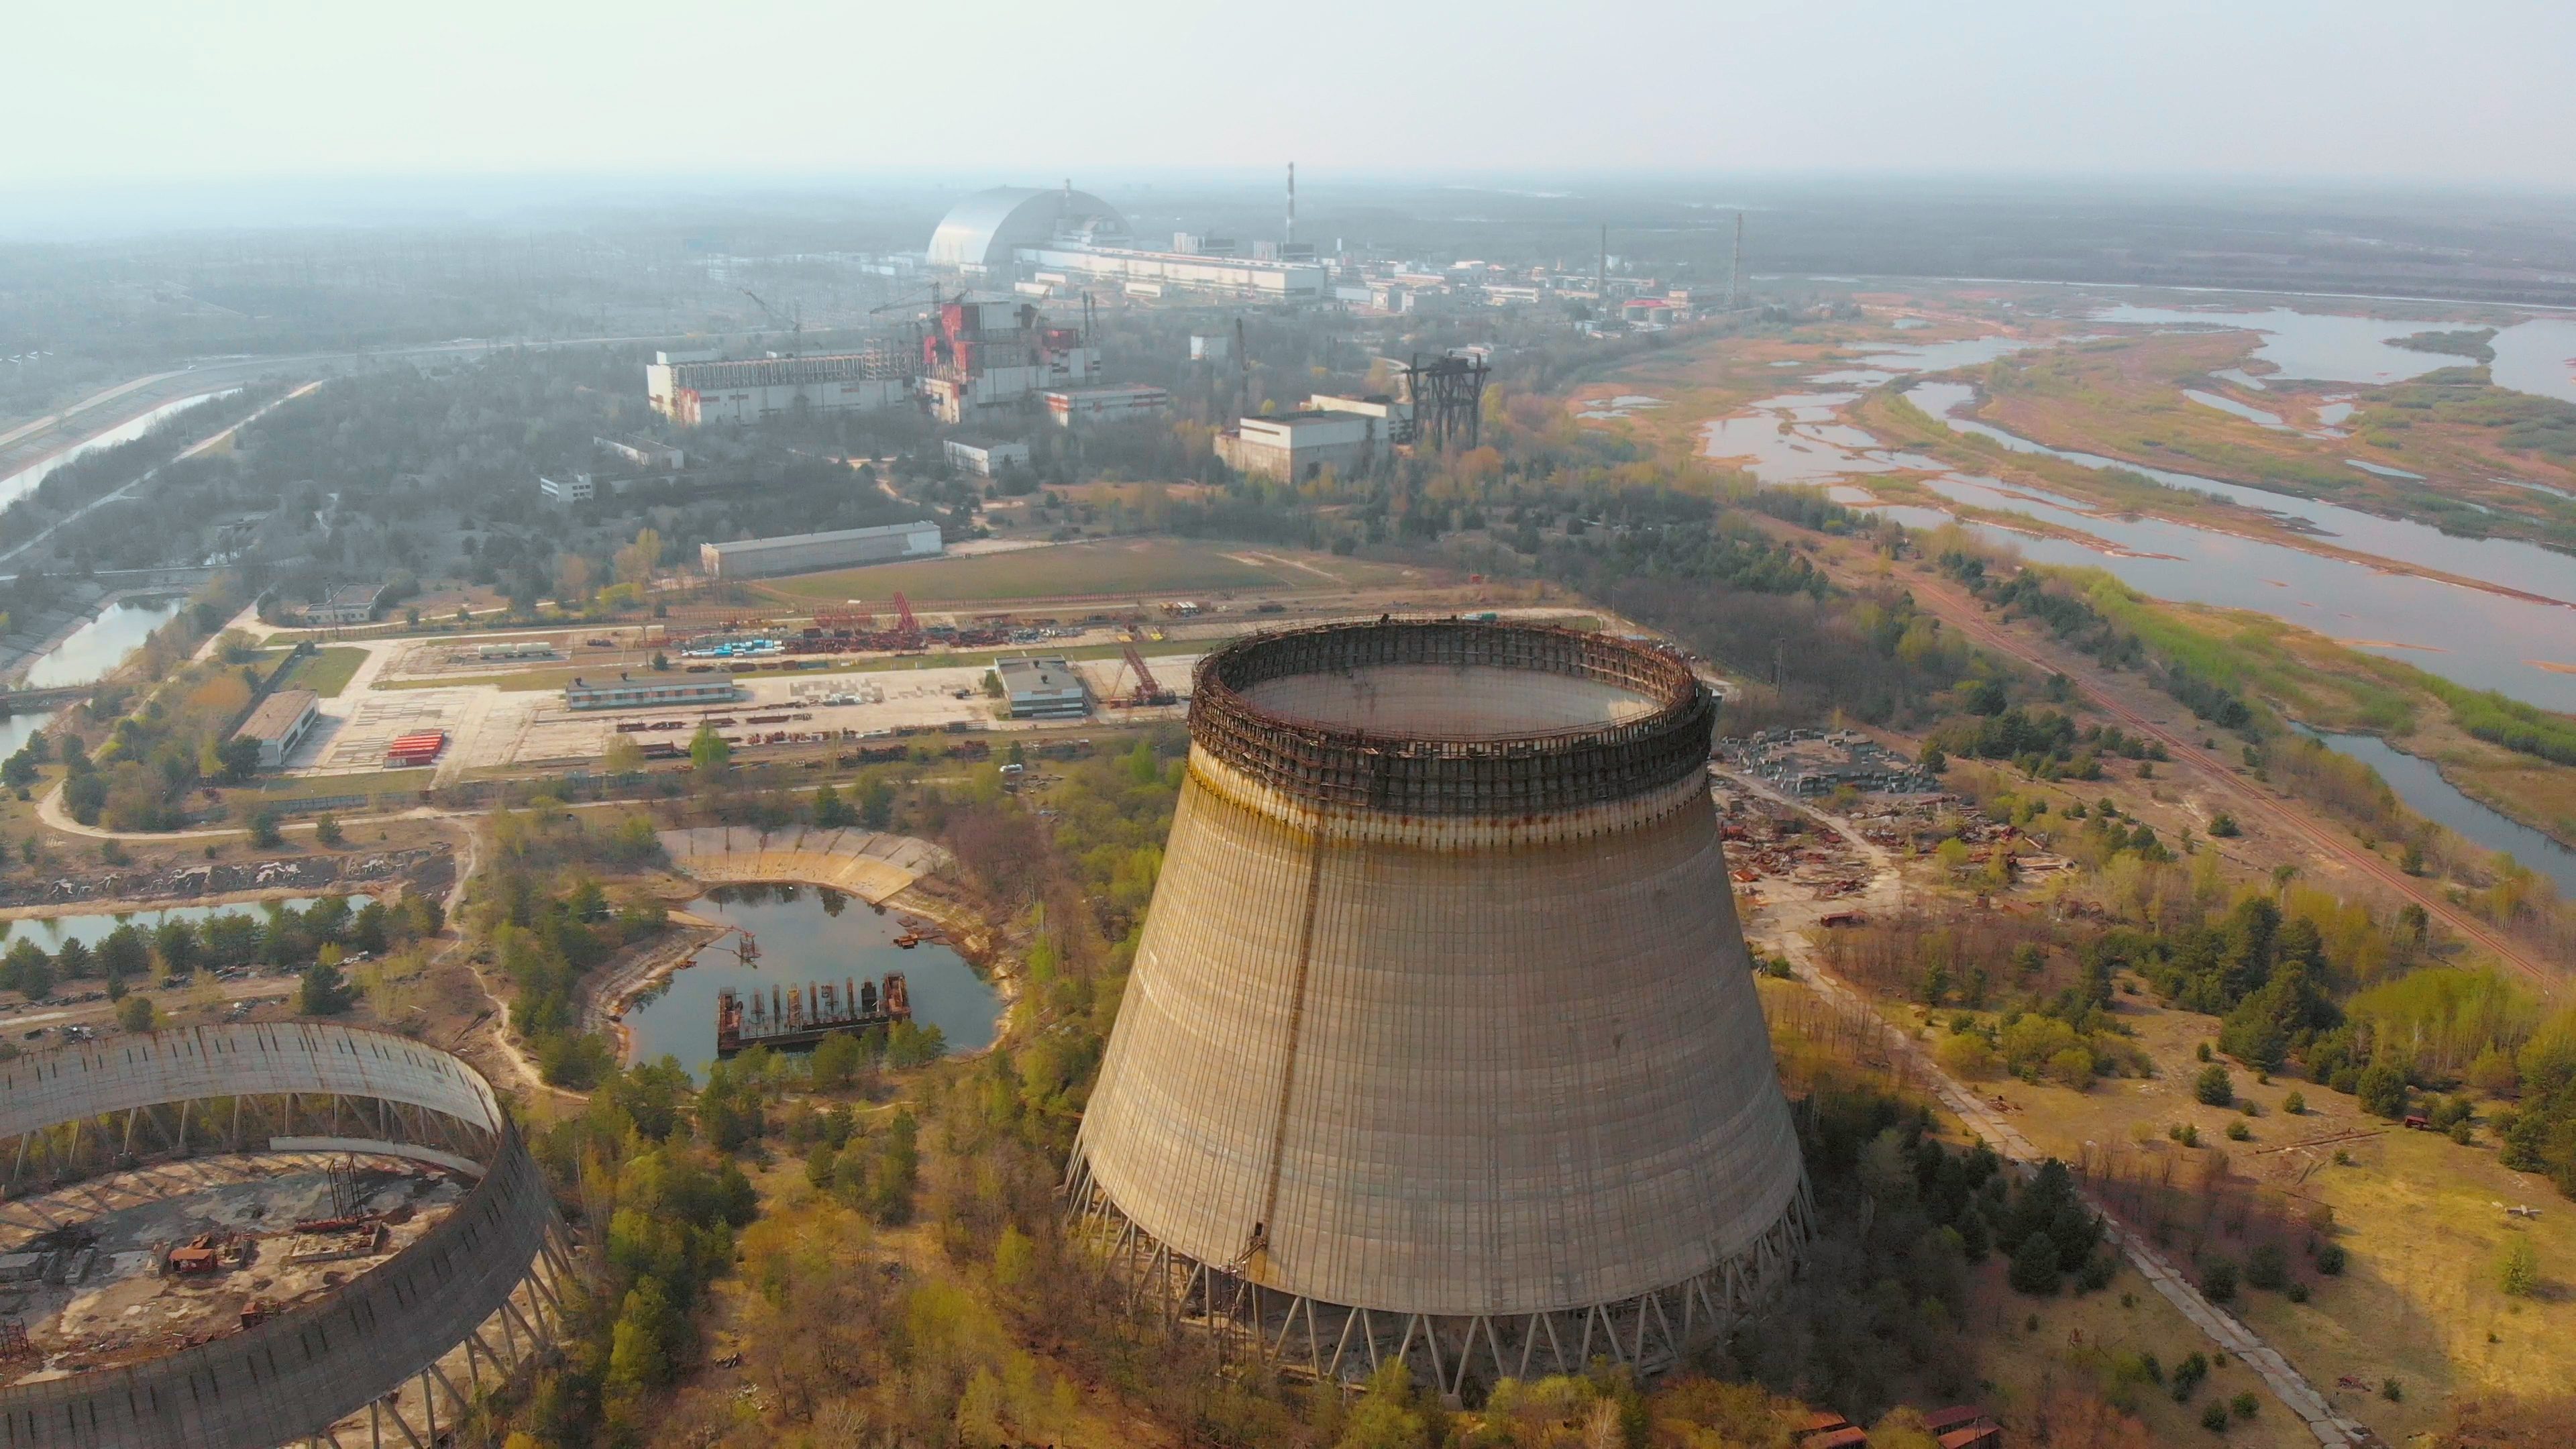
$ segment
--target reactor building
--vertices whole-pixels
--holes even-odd
[[[925,252],[928,265],[988,281],[1053,276],[1068,286],[1104,286],[1156,297],[1169,288],[1247,299],[1314,302],[1330,299],[1326,269],[1286,250],[1273,257],[1240,257],[1207,247],[1201,238],[1174,235],[1170,247],[1149,246],[1135,238],[1125,217],[1106,201],[1068,186],[1058,189],[998,187],[963,198],[939,223]]]
[[[1296,1370],[1351,1381],[1398,1357],[1453,1395],[1507,1376],[1576,1371],[1600,1355],[1653,1371],[1732,1323],[1791,1270],[1811,1212],[1800,1150],[1752,981],[1706,775],[1716,701],[1683,660],[1654,647],[1591,633],[1505,622],[1386,620],[1259,635],[1214,652],[1197,669],[1187,775],[1128,989],[1066,1173],[1073,1206],[1170,1315],[1199,1322]]]

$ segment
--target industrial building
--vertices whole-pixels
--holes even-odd
[[[1705,771],[1716,702],[1683,660],[1643,643],[1536,625],[1453,620],[1331,625],[1251,637],[1212,653],[1196,670],[1187,771],[1126,997],[1065,1173],[1072,1209],[1166,1314],[1223,1328],[1324,1381],[1355,1382],[1397,1357],[1447,1395],[1498,1377],[1577,1372],[1600,1356],[1652,1373],[1732,1328],[1788,1275],[1812,1221],[1802,1157],[1755,993]]]
[[[564,689],[563,699],[566,709],[579,711],[666,706],[684,706],[733,703],[741,693],[730,680],[708,681],[634,681],[622,675],[616,682],[591,682],[578,678]]]
[[[1051,327],[1032,303],[962,297],[939,305],[922,340],[920,391],[935,416],[952,425],[965,422],[982,409],[1023,402],[1044,391],[1090,381],[1099,371],[1099,353],[1077,329]]]
[[[1245,415],[1236,426],[1218,433],[1213,442],[1218,459],[1241,472],[1293,481],[1309,480],[1327,466],[1345,474],[1363,470],[1388,439],[1385,420],[1360,413],[1313,409],[1266,417]]]
[[[596,485],[592,473],[576,472],[559,476],[541,475],[538,480],[540,495],[548,502],[557,506],[564,506],[591,501],[596,495]]]
[[[1080,675],[1064,657],[1000,659],[993,666],[994,677],[1003,689],[1012,718],[1077,718],[1089,715],[1092,703]]]
[[[612,437],[594,435],[593,445],[596,450],[613,454],[646,471],[675,472],[686,468],[687,456],[684,449],[644,438],[624,435]]]
[[[939,527],[933,520],[701,545],[700,568],[711,579],[737,579],[803,572],[895,560],[938,556],[944,550]]]
[[[304,607],[300,616],[308,626],[343,626],[369,622],[374,616],[384,586],[376,582],[329,585],[321,599]]]
[[[235,733],[235,737],[258,741],[260,768],[280,769],[318,720],[318,695],[314,690],[279,690],[261,701]]]
[[[959,202],[936,228],[927,251],[929,263],[970,276],[1034,280],[1040,272],[1064,279],[1051,285],[1105,285],[1179,287],[1225,295],[1274,300],[1322,300],[1327,292],[1327,272],[1310,261],[1229,256],[1231,244],[1179,235],[1170,251],[1139,247],[1123,214],[1094,195],[1073,190],[1003,187],[977,193]]]
[[[1167,390],[1150,384],[1047,391],[1042,398],[1051,422],[1069,428],[1079,424],[1110,422],[1134,417],[1158,415],[1169,410],[1172,398]]]
[[[719,361],[688,354],[661,352],[646,369],[648,399],[656,411],[684,426],[755,422],[768,416],[795,411],[866,411],[893,405],[910,396],[912,366],[898,349],[871,349],[863,352]]]
[[[945,455],[951,467],[983,477],[993,477],[1009,466],[1029,467],[1032,453],[1027,443],[949,439],[944,444]]]

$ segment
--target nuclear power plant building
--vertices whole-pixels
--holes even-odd
[[[1574,1371],[1600,1356],[1655,1370],[1728,1325],[1789,1271],[1808,1225],[1805,1171],[1750,974],[1705,771],[1716,704],[1685,662],[1653,647],[1566,629],[1450,620],[1327,626],[1244,639],[1202,661],[1190,712],[1190,760],[1151,914],[1066,1180],[1077,1209],[1169,1313],[1257,1343],[1284,1366],[1347,1382],[1398,1356],[1451,1394],[1507,1376]]]

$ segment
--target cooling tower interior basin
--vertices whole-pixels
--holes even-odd
[[[1783,1272],[1803,1230],[1804,1170],[1749,970],[1705,769],[1717,703],[1683,659],[1653,646],[1583,631],[1511,623],[1393,620],[1256,635],[1202,660],[1190,712],[1191,756],[1155,897],[1067,1179],[1087,1210],[1109,1214],[1210,1285],[1406,1321],[1519,1322],[1526,1347],[1550,1314],[1648,1342],[1714,1323],[1756,1277]]]

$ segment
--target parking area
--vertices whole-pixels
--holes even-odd
[[[474,771],[596,762],[621,732],[644,744],[685,745],[701,723],[712,723],[739,746],[809,742],[818,738],[876,738],[968,724],[1001,731],[1037,725],[996,718],[998,702],[985,691],[986,664],[929,668],[920,662],[875,659],[840,669],[745,675],[736,680],[741,696],[733,705],[575,711],[564,706],[561,693],[462,683],[440,688],[375,688],[376,670],[366,670],[339,699],[325,700],[323,716],[286,765],[288,773],[307,776],[348,776],[382,772],[393,740],[435,729],[449,736],[434,778],[443,785]],[[1135,681],[1122,658],[1077,660],[1074,666],[1101,707],[1132,692]],[[1185,692],[1199,653],[1157,653],[1145,646],[1148,665],[1165,689]]]

